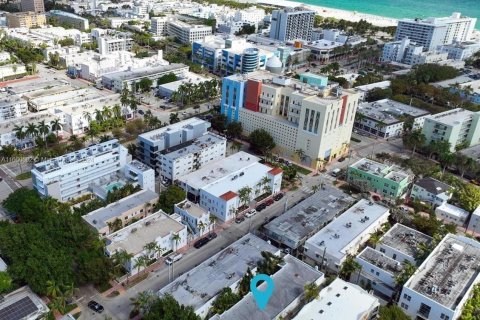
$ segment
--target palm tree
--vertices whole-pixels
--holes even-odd
[[[51,297],[49,298],[54,298],[58,297],[61,293],[60,287],[56,284],[56,282],[52,280],[48,280],[47,282],[47,286],[46,290],[47,296]]]
[[[296,149],[294,153],[298,156],[301,162],[304,162],[306,160],[307,156],[304,150],[302,149]]]
[[[147,255],[150,257],[153,252],[154,254],[157,250],[158,244],[154,241],[153,241],[144,245],[144,250],[147,251]]]
[[[26,130],[26,134],[32,139],[33,139],[38,135],[38,131],[37,126],[33,123],[29,123],[27,126]]]
[[[425,135],[420,131],[422,130],[414,130],[409,133],[404,135],[403,139],[403,143],[404,143],[406,147],[412,148],[412,156],[413,156],[415,152],[417,147],[425,144],[426,140],[426,139]]]
[[[248,203],[250,199],[250,195],[252,191],[252,190],[250,187],[246,186],[238,190],[238,192],[239,198],[242,204],[246,206]]]
[[[148,313],[150,306],[155,300],[155,296],[149,291],[142,291],[144,292],[140,292],[136,298],[130,298],[131,302],[132,306],[133,304],[133,310],[136,312]]]
[[[126,86],[124,86],[121,93],[120,100],[121,105],[125,107],[126,106],[129,104],[130,97],[130,93],[128,87]]]
[[[317,185],[313,185],[311,189],[312,189],[313,193],[315,193],[319,190],[319,186]]]
[[[101,110],[97,109],[96,111],[95,109],[95,119],[98,123],[102,122],[104,118]]]
[[[270,252],[266,251],[262,251],[261,254],[263,258],[264,259],[258,262],[257,263],[257,275],[258,273],[270,275],[274,274],[277,270],[279,264],[283,262],[283,259],[280,257],[275,255]]]
[[[141,268],[145,269],[148,265],[148,263],[150,260],[150,258],[146,255],[142,255],[136,259],[134,267],[137,268],[137,274],[139,274]]]
[[[84,111],[82,115],[84,119],[88,121],[89,124],[91,122],[93,118],[91,113],[87,111]]]
[[[104,106],[102,110],[102,115],[104,120],[108,119],[112,116],[112,112],[111,110],[108,106]]]
[[[121,105],[115,104],[112,108],[112,110],[114,117],[118,119],[122,118],[122,110],[120,106]]]
[[[313,283],[306,284],[304,287],[304,299],[307,303],[317,298],[321,289],[316,283],[312,282]]]
[[[38,131],[41,135],[42,133],[42,138],[45,142],[46,138],[46,134],[50,131],[50,129],[43,119],[38,125]]]
[[[360,269],[361,269],[361,265],[357,262],[356,262],[352,256],[348,256],[342,265],[342,267],[339,274],[339,277],[347,281],[349,280],[351,275],[356,271]]]
[[[444,152],[446,153],[441,153],[439,156],[440,163],[443,165],[442,174],[444,174],[447,167],[455,163],[455,156],[453,153],[449,152]]]
[[[26,128],[23,126],[19,126],[15,125],[13,129],[14,134],[15,132],[15,136],[18,140],[22,141],[26,136],[27,135],[24,129]]]
[[[178,113],[172,113],[170,114],[169,123],[172,124],[180,122],[180,120],[178,116]]]
[[[209,218],[210,226],[212,227],[209,232],[211,232],[212,229],[215,229],[215,225],[217,220],[217,217],[213,215],[210,215]]]
[[[382,129],[386,127],[386,123],[382,121],[378,121],[375,125],[375,127],[377,130],[377,136],[379,137],[383,137],[383,135],[380,135]]]
[[[205,229],[207,225],[204,223],[202,222],[204,221],[200,221],[197,225],[197,226],[200,231],[200,237],[203,233],[204,228]]]
[[[55,131],[56,133],[57,141],[58,139],[58,131],[63,129],[62,128],[62,127],[60,123],[59,119],[55,119],[50,122],[51,128],[51,129]]]
[[[406,260],[403,263],[403,268],[401,272],[395,278],[396,287],[401,288],[415,272],[416,268],[410,261]]]
[[[177,247],[178,243],[181,239],[180,235],[178,233],[174,233],[176,234],[173,234],[171,240],[174,241],[175,244],[173,252],[174,250],[174,253],[177,249]]]

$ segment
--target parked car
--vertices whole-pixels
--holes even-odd
[[[273,204],[274,202],[274,200],[270,198],[271,199],[269,199],[265,202],[266,206],[269,206]]]
[[[244,221],[246,219],[242,216],[238,216],[240,217],[235,218],[235,222],[238,224]]]
[[[209,240],[213,240],[213,239],[217,238],[217,234],[214,232],[210,232],[212,233],[209,233],[207,237]]]
[[[266,203],[265,205],[264,203],[259,205],[255,208],[257,212],[259,212],[265,209],[266,207]]]
[[[253,217],[256,213],[256,210],[254,209],[250,211],[245,214],[246,217],[249,218]]]
[[[102,313],[104,311],[104,307],[95,301],[91,300],[92,301],[88,302],[88,307],[92,310],[98,313]]]
[[[334,177],[340,176],[338,175],[341,173],[341,169],[337,168],[333,170],[332,169],[331,175]]]
[[[275,195],[274,198],[275,201],[278,201],[282,199],[284,195],[282,194],[284,193],[279,193]]]
[[[338,160],[338,162],[342,162],[347,158],[343,157],[340,157]]]
[[[182,258],[184,256],[181,254],[175,254],[177,255],[172,255],[168,257],[165,261],[166,264],[169,265],[174,264],[172,263],[176,262]]]
[[[140,115],[144,115],[144,111],[142,110],[138,110],[138,112]]]
[[[194,247],[198,249],[202,247],[207,244],[210,240],[206,237],[201,239],[200,239],[194,243]]]

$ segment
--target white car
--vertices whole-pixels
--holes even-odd
[[[249,218],[254,216],[256,214],[256,210],[254,209],[251,210],[244,215]]]

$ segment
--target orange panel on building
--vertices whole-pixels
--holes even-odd
[[[344,120],[346,109],[347,104],[348,100],[348,96],[346,95],[341,98],[342,100],[342,104],[340,116],[339,121],[339,125],[342,125],[344,122]]]
[[[262,84],[261,81],[249,80],[248,79],[246,86],[245,103],[244,101],[245,107],[246,109],[257,112],[259,111],[259,96],[260,98]]]

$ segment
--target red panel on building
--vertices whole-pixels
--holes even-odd
[[[246,91],[244,104],[246,109],[257,112],[259,111],[259,99],[261,92],[262,82],[260,81],[252,80],[248,80],[246,86]]]
[[[342,125],[344,122],[344,118],[346,111],[348,96],[349,95],[346,95],[341,98],[343,100],[341,110],[339,121],[339,125]]]

